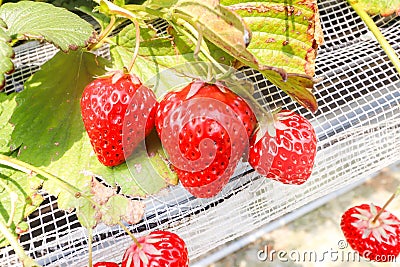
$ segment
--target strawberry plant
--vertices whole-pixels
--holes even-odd
[[[196,197],[210,197],[218,193],[228,180],[243,153],[258,121],[259,126],[255,142],[267,134],[272,136],[280,134],[279,129],[272,129],[264,110],[251,96],[251,90],[240,88],[238,81],[222,86],[223,82],[215,80],[211,67],[204,75],[194,74],[189,68],[175,76],[161,74],[169,70],[179,72],[179,66],[187,66],[199,61],[210,63],[228,77],[231,68],[250,67],[260,72],[273,83],[310,111],[315,112],[318,106],[312,91],[314,83],[314,67],[317,49],[323,40],[316,1],[267,1],[251,2],[235,0],[207,1],[165,0],[147,0],[140,4],[132,4],[122,1],[96,0],[89,7],[82,6],[75,9],[93,17],[101,29],[97,32],[93,25],[72,12],[47,3],[26,1],[0,5],[0,85],[4,88],[8,76],[14,69],[14,46],[33,40],[51,43],[60,51],[24,82],[24,90],[19,93],[0,93],[0,199],[4,210],[0,217],[0,246],[11,245],[25,266],[37,265],[24,251],[18,242],[18,236],[29,228],[24,219],[39,206],[43,199],[38,189],[58,197],[58,208],[68,210],[75,209],[80,223],[91,231],[99,222],[124,227],[121,221],[134,224],[140,221],[144,214],[144,203],[138,199],[155,194],[165,187],[181,182]],[[166,108],[164,103],[159,107],[158,130],[161,140],[151,131],[155,101],[178,95],[181,101],[211,95],[233,111],[211,110],[218,116],[229,118],[222,124],[234,122],[244,127],[236,139],[221,138],[225,130],[210,120],[194,120],[176,140],[181,140],[181,145],[190,160],[196,160],[204,143],[193,139],[200,129],[199,137],[213,140],[216,152],[222,150],[212,163],[202,162],[206,169],[196,182],[186,169],[179,171],[179,162],[174,160],[173,146],[169,147],[170,140],[163,140],[163,119],[177,111]],[[296,177],[289,183],[302,183],[309,177],[315,154],[315,136],[311,132],[305,177]],[[392,5],[385,5],[384,15],[398,10],[398,1],[392,1]],[[109,59],[96,55],[97,51],[106,48],[110,53]],[[164,20],[167,28],[161,30],[153,25],[156,20]],[[178,83],[189,85],[180,92],[173,91]],[[395,57],[387,45],[383,45],[394,63]],[[362,1],[349,1],[358,10]],[[132,120],[143,119],[132,128]],[[132,249],[142,255],[143,251],[138,247]],[[170,161],[178,166],[171,170]],[[259,164],[253,162],[254,168],[260,169]],[[149,254],[155,255],[154,249],[149,249]],[[205,107],[200,105],[199,110],[205,112]],[[191,190],[200,185],[200,190]]]
[[[264,109],[251,97],[251,89],[245,91],[236,82],[223,84],[210,69],[202,76],[188,69],[182,72],[179,66],[189,66],[199,61],[212,64],[220,73],[229,75],[229,68],[238,69],[247,66],[257,70],[296,101],[313,112],[317,112],[317,101],[312,91],[316,51],[323,40],[316,1],[267,1],[251,2],[235,0],[214,1],[166,0],[147,0],[140,4],[132,4],[122,1],[95,0],[89,7],[83,6],[74,9],[93,17],[100,29],[96,31],[93,25],[72,12],[47,3],[26,1],[0,5],[0,86],[5,87],[8,75],[15,69],[13,47],[33,40],[50,43],[59,48],[59,52],[42,66],[37,72],[26,80],[20,93],[0,93],[0,172],[1,202],[5,210],[0,217],[0,246],[11,245],[25,266],[35,265],[34,261],[25,254],[16,238],[28,228],[24,220],[43,200],[38,188],[58,197],[58,208],[68,210],[75,209],[80,223],[90,230],[101,222],[111,225],[119,224],[123,221],[132,224],[139,222],[144,214],[144,203],[138,199],[155,194],[165,187],[181,182],[194,196],[211,197],[218,193],[228,181],[236,164],[242,156],[258,122],[260,126],[257,135],[272,134]],[[219,154],[206,168],[197,181],[174,160],[173,146],[161,137],[169,130],[161,127],[169,115],[180,109],[169,110],[164,100],[175,95],[175,102],[211,96],[232,110],[211,110],[218,119],[225,116],[225,124],[235,122],[239,128],[244,126],[236,138],[221,138],[225,130],[210,120],[197,119],[181,133],[181,145],[190,160],[196,160],[203,144],[200,139],[209,138],[215,143],[215,151]],[[95,54],[103,49],[108,49],[111,58],[104,58]],[[160,30],[153,22],[163,20],[166,26]],[[156,131],[152,131],[153,119],[157,122],[158,137]],[[173,76],[166,74],[169,69],[180,74]],[[197,106],[202,112],[207,112],[204,104]],[[175,90],[177,85],[186,88],[179,92]],[[302,177],[302,182],[308,178],[310,170],[308,165],[306,178]],[[315,151],[315,143],[310,149],[310,155]],[[158,110],[156,100],[163,102]],[[190,135],[199,135],[195,142]],[[160,116],[154,119],[156,108]],[[170,162],[177,166],[171,171]],[[312,166],[311,155],[307,163]],[[191,190],[199,185],[201,190]],[[154,248],[144,252],[154,253]]]

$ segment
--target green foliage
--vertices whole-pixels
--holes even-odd
[[[50,4],[39,2],[22,1],[17,3],[9,3],[5,4],[0,7],[0,17],[7,26],[6,33],[14,40],[29,40],[33,39],[50,42],[64,51],[75,50],[80,47],[85,47],[93,36],[94,30],[92,26],[78,16],[64,9],[56,7]]]
[[[86,173],[91,171],[84,167],[99,164],[94,156],[90,156],[92,150],[84,129],[80,113],[80,97],[85,85],[91,81],[94,75],[104,74],[105,61],[100,58],[95,58],[94,54],[78,51],[70,51],[69,55],[60,52],[48,62],[25,83],[25,89],[15,97],[18,105],[11,117],[11,122],[15,127],[12,134],[10,147],[18,150],[18,159],[38,167],[43,167],[48,172],[69,182],[79,188],[87,188],[90,177]],[[54,183],[44,183],[44,188],[50,193],[59,196],[59,206],[66,209],[74,206],[75,198]]]
[[[23,220],[31,213],[33,212],[42,201],[42,197],[35,192],[40,185],[42,181],[38,178],[4,166],[0,165],[0,219],[3,223],[8,224],[13,233],[17,236],[16,232],[26,231]],[[10,95],[0,94],[0,122],[2,122],[0,125],[0,153],[4,153],[9,152],[9,142],[13,127],[8,122],[16,106],[15,98],[15,94]],[[8,245],[8,241],[0,233],[0,247]]]
[[[156,179],[153,174],[154,170],[149,160],[148,167],[143,163],[143,170],[147,169],[153,173],[147,173],[139,183],[132,175],[126,164],[111,168],[102,165],[94,153],[83,125],[80,110],[80,97],[85,86],[92,80],[94,76],[104,74],[107,62],[91,53],[79,51],[71,51],[67,54],[60,52],[42,66],[41,70],[35,73],[25,84],[24,90],[18,94],[15,101],[18,105],[12,115],[10,124],[15,125],[10,134],[10,129],[4,131],[5,136],[11,135],[11,141],[7,148],[18,149],[18,159],[40,168],[50,174],[60,178],[77,188],[85,195],[91,196],[91,182],[93,176],[102,177],[114,187],[120,186],[122,193],[134,196],[143,196],[156,193],[167,185],[167,181],[174,181],[176,185],[176,178],[172,172],[169,177]],[[93,226],[97,221],[88,219],[96,207],[85,198],[76,198],[73,193],[51,180],[46,180],[43,185],[43,189],[50,194],[58,196],[58,204],[61,209],[79,208],[80,219],[88,226]],[[152,151],[156,159],[164,156],[160,144]],[[141,155],[140,162],[144,161],[146,155]],[[160,163],[157,168],[164,168]],[[131,161],[136,159],[132,157]]]
[[[4,74],[11,72],[14,67],[12,62],[13,52],[12,47],[17,41],[38,40],[52,43],[61,50],[25,82],[23,92],[9,96],[0,94],[0,153],[21,161],[44,173],[36,176],[31,176],[0,163],[0,195],[3,207],[0,219],[7,223],[13,213],[10,230],[24,229],[23,220],[42,200],[36,193],[40,185],[46,192],[58,197],[59,209],[75,208],[80,222],[85,227],[93,227],[100,221],[110,224],[115,224],[122,220],[135,224],[142,218],[144,211],[143,202],[129,200],[128,196],[143,197],[154,194],[169,185],[175,185],[179,182],[176,174],[170,169],[167,158],[154,131],[124,164],[111,168],[103,166],[95,155],[83,125],[80,110],[80,97],[85,86],[96,76],[105,74],[106,68],[123,69],[130,65],[136,45],[136,24],[128,25],[119,33],[112,37],[105,35],[103,40],[95,40],[93,27],[73,13],[47,3],[26,1],[16,3],[8,3],[0,6],[0,85],[4,83]],[[115,1],[99,0],[100,6],[94,9],[87,0],[58,1],[54,0],[53,4],[81,11],[94,17],[100,24],[102,30],[110,30],[127,19],[138,20],[140,27],[140,46],[132,71],[160,97],[167,91],[192,80],[182,67],[200,61],[238,67],[245,65],[260,71],[272,82],[313,112],[317,109],[316,100],[312,93],[316,49],[322,38],[316,4],[297,0],[289,2],[281,0],[251,2],[247,1],[223,0],[224,7],[214,0],[197,1],[183,0],[144,1]],[[82,49],[93,49],[97,41],[110,43],[111,62]],[[167,34],[160,35],[148,21],[156,16],[168,22]],[[163,71],[172,70],[183,74],[170,76]],[[98,182],[94,177],[101,178],[104,184]],[[0,237],[0,245],[7,242]],[[116,194],[118,187],[122,195]]]
[[[13,126],[9,123],[9,119],[10,119],[13,113],[16,106],[15,98],[15,94],[8,96],[4,94],[0,94],[0,149],[0,153],[9,153],[10,151],[9,143],[13,129]]]
[[[41,195],[37,194],[37,190],[41,184],[41,179],[9,168],[3,167],[0,164],[0,219],[3,223],[8,224],[13,233],[17,236],[17,232],[20,233],[26,231],[26,226],[24,223],[24,219],[35,210],[43,200]],[[9,241],[0,234],[0,247],[2,247],[9,244]]]
[[[3,87],[5,83],[5,79],[4,74],[6,74],[12,72],[14,68],[11,59],[14,55],[14,53],[10,45],[8,44],[11,42],[11,38],[6,32],[6,25],[3,20],[0,19],[0,59],[1,57],[0,66],[0,88],[2,88]]]
[[[7,3],[0,6],[0,55],[4,60],[0,60],[0,89],[4,87],[4,75],[13,71],[14,67],[11,58],[15,55],[11,47],[17,40],[37,40],[50,42],[62,50],[66,52],[71,49],[74,50],[87,45],[92,41],[94,30],[92,26],[75,14],[61,8],[58,8],[50,4],[38,2],[23,1],[16,3]]]

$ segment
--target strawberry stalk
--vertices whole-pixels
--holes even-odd
[[[24,249],[19,243],[17,239],[11,231],[9,227],[1,220],[0,221],[0,233],[7,239],[21,262],[22,262],[23,266],[27,267],[40,266],[40,265],[36,263],[33,259],[26,254]]]
[[[139,249],[142,249],[143,248],[141,244],[139,243],[137,239],[129,230],[120,220],[118,223],[121,228],[129,235]]]
[[[90,228],[88,230],[88,267],[93,267],[92,261],[93,259],[92,254],[93,256],[93,251],[92,247],[93,243],[92,244],[93,236],[93,230],[94,229]]]
[[[352,0],[348,0],[348,2],[374,35],[384,51],[393,64],[399,74],[400,74],[400,60],[397,55],[395,51],[386,39],[380,30],[376,25],[375,23],[365,10],[364,10],[362,6],[357,3],[357,1]]]
[[[190,24],[181,17],[177,15],[175,15],[177,18],[177,23],[181,25],[189,31],[187,31],[179,27],[175,27],[175,31],[176,30],[187,37],[191,42],[196,43],[195,56],[197,57],[200,51],[201,52],[202,52],[204,56],[206,56],[209,61],[214,65],[224,74],[227,70],[224,68],[212,57],[208,48],[201,40],[203,38],[201,33]]]
[[[3,187],[5,191],[9,194],[10,200],[11,212],[10,212],[8,221],[6,225],[8,227],[10,227],[12,224],[14,219],[16,208],[16,203],[18,200],[18,195],[8,186],[9,185],[2,180],[4,179],[0,179],[0,186]]]
[[[376,223],[380,216],[385,210],[390,203],[395,199],[398,194],[400,190],[398,189],[396,192],[391,195],[391,196],[386,202],[383,206],[375,216],[371,222],[371,224],[375,225],[374,224]]]
[[[133,22],[135,26],[135,47],[134,51],[133,56],[127,69],[128,73],[131,73],[132,70],[135,62],[138,55],[140,44],[140,27],[138,22],[137,21],[137,20],[132,19]]]
[[[105,40],[115,27],[116,25],[116,17],[111,15],[110,22],[107,26],[100,34],[98,38],[98,42],[92,44],[87,47],[88,50],[94,50],[102,46]]]

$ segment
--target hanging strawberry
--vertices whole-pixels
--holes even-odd
[[[307,119],[296,113],[288,110],[281,110],[275,117],[274,125],[276,129],[276,135],[273,139],[267,131],[258,141],[256,132],[250,141],[249,162],[256,171],[268,178],[276,180],[285,184],[301,184],[307,181],[311,174],[313,167],[317,149],[316,148],[317,140],[315,132],[313,127]]]
[[[118,71],[109,76],[99,77],[85,87],[81,100],[81,109],[83,122],[95,152],[100,162],[107,166],[115,166],[123,163],[128,156],[133,152],[136,147],[151,131],[154,126],[154,121],[155,109],[157,102],[153,91],[144,86],[136,76],[129,74],[122,74]],[[123,141],[123,130],[126,135]]]
[[[202,198],[212,197],[219,193],[229,180],[248,145],[249,137],[256,127],[256,118],[251,109],[243,99],[221,84],[210,84],[200,81],[194,81],[181,90],[167,93],[159,105],[156,117],[156,128],[165,149],[183,186],[194,196]]]

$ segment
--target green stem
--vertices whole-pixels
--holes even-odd
[[[166,15],[166,13],[159,10],[150,9],[150,8],[140,5],[126,5],[123,7],[121,7],[107,0],[102,0],[98,1],[95,1],[101,4],[102,3],[103,3],[107,6],[109,14],[111,14],[134,20],[140,19],[140,16],[138,16],[134,13],[140,12],[143,12],[147,14],[162,18]]]
[[[111,15],[110,22],[107,26],[100,34],[98,38],[98,42],[93,44],[89,45],[87,49],[90,51],[91,50],[98,48],[102,46],[104,42],[106,37],[111,33],[114,28],[116,24],[116,17]]]
[[[149,8],[143,5],[139,5],[129,4],[124,6],[125,9],[130,11],[133,12],[143,12],[150,15],[160,18],[164,18],[166,14],[166,13],[161,10],[157,10]]]
[[[118,221],[119,226],[129,235],[139,249],[142,249],[142,245],[139,243],[137,239],[129,230],[121,221]]]
[[[0,179],[0,186],[1,186],[6,190],[9,195],[10,199],[10,207],[11,211],[10,212],[8,221],[6,226],[9,227],[12,225],[14,219],[16,208],[16,203],[18,200],[18,195],[9,187],[7,183],[2,180],[4,179]]]
[[[64,180],[60,178],[38,168],[27,163],[11,157],[1,154],[0,155],[0,165],[8,166],[21,171],[29,175],[33,175],[37,174],[44,178],[45,180],[49,180],[58,184],[62,188],[66,191],[75,196],[76,198],[83,197],[87,200],[94,205],[97,205],[97,203],[93,201],[90,197],[82,193],[78,188]]]
[[[135,47],[133,55],[127,70],[129,74],[132,70],[137,57],[139,52],[140,42],[140,27],[138,22],[136,21],[138,20],[131,19],[135,26]]]
[[[374,35],[389,58],[395,67],[398,73],[400,74],[400,61],[395,51],[391,46],[375,23],[372,19],[360,4],[359,5],[357,1],[352,0],[348,0],[349,3],[355,11],[357,13],[367,26]]]
[[[93,237],[93,230],[94,229],[90,228],[88,230],[88,267],[92,267],[93,265],[92,260],[93,262],[93,256],[92,258],[93,251],[92,247]]]
[[[33,259],[26,254],[24,249],[23,248],[19,243],[17,239],[10,230],[4,223],[1,219],[0,222],[0,231],[3,236],[7,239],[14,250],[19,259],[22,263],[24,267],[27,267],[40,266],[40,265],[36,263]]]
[[[188,32],[185,30],[177,28],[177,30],[188,38],[194,43],[198,42],[196,38],[197,38],[201,37],[195,28],[187,22],[183,20],[179,19],[178,18],[177,22],[190,31]],[[211,55],[207,47],[206,48],[204,42],[201,42],[200,51],[205,55],[208,60],[212,63],[224,74],[227,70],[218,63]]]

